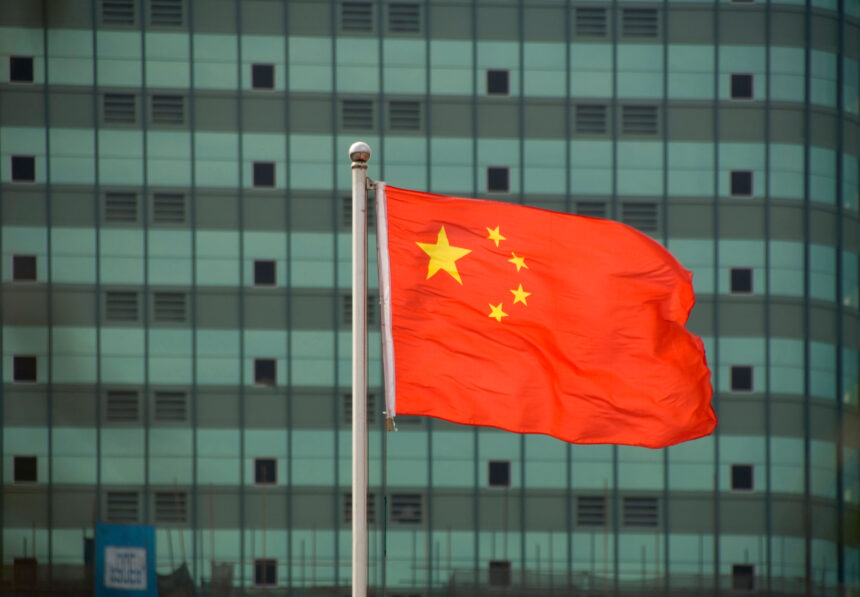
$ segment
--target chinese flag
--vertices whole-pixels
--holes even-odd
[[[379,185],[377,191],[386,391],[389,413],[431,416],[463,424],[495,427],[520,433],[538,433],[581,444],[611,443],[659,448],[711,434],[717,422],[711,403],[710,374],[701,340],[684,327],[695,300],[690,275],[663,246],[624,224],[499,202],[449,197]]]

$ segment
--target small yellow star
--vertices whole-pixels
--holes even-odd
[[[500,234],[500,228],[498,225],[495,229],[491,229],[487,226],[487,231],[490,233],[487,239],[491,240],[495,242],[495,246],[498,247],[500,240],[506,240],[506,238]]]
[[[491,310],[489,317],[494,318],[499,322],[503,319],[501,318],[509,316],[502,311],[502,302],[497,306],[493,306],[492,304],[488,304]]]
[[[521,283],[517,289],[513,289],[509,291],[514,294],[514,299],[513,304],[520,302],[527,306],[526,298],[532,293],[524,291]]]
[[[462,281],[457,269],[456,261],[472,251],[471,250],[452,246],[449,243],[444,226],[442,226],[437,236],[437,240],[436,244],[423,243],[419,242],[415,243],[430,257],[428,267],[427,280],[436,274],[440,269],[448,273],[457,281],[462,285]]]
[[[510,262],[516,265],[517,271],[519,272],[521,268],[526,267],[524,268],[529,269],[525,262],[524,257],[519,257],[514,253],[512,251],[512,258],[508,260]]]

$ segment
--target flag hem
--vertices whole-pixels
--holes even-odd
[[[396,414],[394,347],[392,330],[391,293],[391,281],[388,240],[387,209],[385,189],[386,182],[375,182],[376,218],[379,284],[381,308],[381,325],[384,391],[386,410],[386,418],[393,420]]]

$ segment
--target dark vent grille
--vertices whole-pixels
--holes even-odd
[[[624,526],[639,527],[658,527],[658,503],[657,498],[639,497],[625,497],[623,501],[623,510]]]
[[[656,9],[640,8],[625,8],[622,12],[622,30],[623,36],[644,37],[656,38],[658,35],[658,15]]]
[[[586,526],[603,526],[606,522],[606,517],[605,498],[601,496],[580,496],[577,500],[577,525]]]
[[[422,496],[419,494],[393,494],[392,498],[391,515],[392,521],[400,523],[421,523],[422,519]]]
[[[599,218],[605,218],[606,210],[606,205],[604,202],[586,201],[576,203],[576,214],[578,215]]]
[[[154,320],[157,322],[168,322],[170,323],[185,322],[187,317],[186,308],[186,294],[178,292],[156,292],[154,295]]]
[[[346,31],[372,31],[372,4],[368,2],[343,2],[341,6],[341,21],[342,29]]]
[[[151,25],[160,26],[181,26],[183,23],[183,11],[182,0],[151,0],[150,9],[150,19]]]
[[[421,118],[420,117],[420,103],[416,101],[391,101],[389,105],[389,128],[393,130],[416,130],[420,129]]]
[[[152,95],[152,117],[154,123],[169,124],[182,124],[184,121],[184,97],[179,95]]]
[[[604,8],[577,8],[575,16],[575,32],[577,36],[600,37],[605,37],[607,33],[607,10]]]
[[[111,192],[105,194],[105,220],[111,222],[137,222],[137,195],[134,193],[125,193]]]
[[[343,395],[343,422],[346,424],[351,424],[352,420],[352,393],[348,393]],[[369,393],[367,395],[367,423],[372,424],[377,416],[376,409],[376,398],[375,394]]]
[[[156,193],[153,197],[153,221],[156,223],[184,223],[186,215],[185,199],[185,195],[180,193]]]
[[[102,0],[101,4],[102,20],[103,24],[113,24],[134,25],[134,0]]]
[[[139,519],[139,495],[137,492],[115,491],[106,493],[106,518],[108,522],[115,523],[136,523]]]
[[[622,133],[627,134],[658,134],[658,112],[656,106],[648,106],[631,105],[622,107]]]
[[[602,134],[607,132],[607,106],[600,104],[577,104],[575,114],[575,124],[577,133],[581,133]]]
[[[367,325],[378,325],[378,314],[379,310],[378,297],[372,294],[368,294],[366,304]],[[342,312],[343,317],[342,321],[344,325],[351,325],[352,321],[352,295],[343,295]]]
[[[155,410],[154,415],[155,420],[161,422],[183,422],[187,420],[187,393],[179,391],[156,391],[154,395]]]
[[[109,291],[105,293],[105,306],[106,320],[111,321],[134,322],[138,320],[138,294],[134,292]]]
[[[657,204],[652,202],[626,202],[622,204],[622,222],[643,232],[656,232],[658,229],[658,221]]]
[[[388,8],[388,16],[389,30],[393,32],[420,32],[420,12],[419,5],[414,3],[391,3]]]
[[[367,508],[367,524],[376,524],[376,503],[375,494],[370,493],[366,495],[367,500],[366,504]],[[352,520],[352,496],[349,492],[343,495],[344,499],[344,508],[343,512],[344,516],[344,523],[351,524]]]
[[[134,123],[136,115],[135,96],[132,94],[115,94],[109,93],[104,95],[104,118],[105,122],[127,123]]]
[[[156,523],[183,523],[187,521],[187,494],[184,492],[156,492],[154,503]]]
[[[106,394],[106,420],[110,422],[136,422],[139,418],[139,396],[137,392],[133,391],[108,391]]]
[[[344,226],[351,227],[352,223],[352,197],[344,197],[342,200],[342,214]],[[369,231],[373,231],[375,224],[375,207],[372,202],[367,204],[367,226]]]
[[[367,130],[373,128],[373,103],[369,100],[344,100],[342,107],[343,128]]]

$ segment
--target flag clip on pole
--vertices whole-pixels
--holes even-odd
[[[392,332],[391,281],[388,240],[388,223],[387,216],[386,183],[380,181],[375,184],[376,223],[377,231],[378,270],[381,311],[382,358],[383,362],[386,427],[387,431],[398,430],[394,421],[396,413],[395,390],[394,351]]]
[[[367,591],[367,430],[367,382],[366,378],[367,364],[366,346],[367,342],[366,304],[367,288],[367,163],[371,154],[370,146],[363,142],[354,142],[349,149],[352,172],[352,506],[352,597],[366,597]]]

